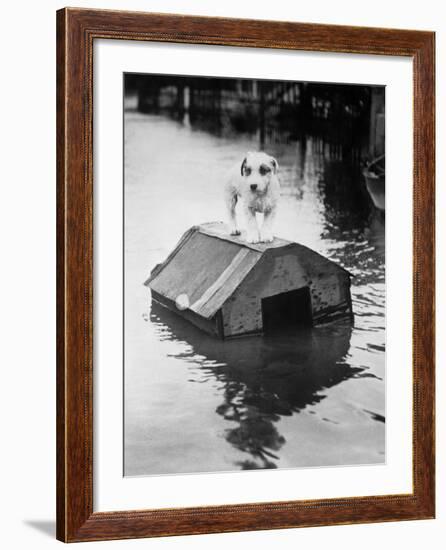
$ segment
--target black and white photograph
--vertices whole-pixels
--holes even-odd
[[[357,84],[125,73],[123,79],[124,319],[124,476],[136,476],[383,464],[386,460],[385,431],[386,342],[385,241],[385,87]]]
[[[5,374],[2,399],[2,548],[48,550],[77,542],[102,549],[197,550],[295,550],[303,546],[328,550],[438,549],[444,546],[446,529],[446,437],[446,339],[441,336],[446,320],[446,215],[446,156],[446,103],[435,98],[446,97],[446,20],[442,3],[428,0],[417,10],[401,0],[363,4],[350,0],[307,2],[271,2],[180,0],[82,0],[73,6],[57,2],[5,3],[1,36],[5,79],[1,92],[4,163],[2,208],[2,356]]]

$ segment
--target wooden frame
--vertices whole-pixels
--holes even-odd
[[[435,497],[434,478],[434,33],[430,32],[213,18],[66,8],[57,12],[57,416],[57,537],[64,541],[83,541],[340,524],[434,518]],[[202,44],[227,45],[334,52],[407,56],[414,60],[414,174],[413,195],[414,205],[413,308],[413,493],[409,494],[173,509],[111,512],[93,512],[93,357],[93,227],[92,133],[93,43],[96,38]]]

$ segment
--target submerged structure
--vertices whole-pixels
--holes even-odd
[[[208,333],[224,338],[253,334],[270,333],[294,326],[313,326],[341,317],[353,317],[350,290],[350,273],[340,266],[308,248],[295,242],[277,238],[271,243],[248,244],[242,237],[230,236],[224,223],[215,222],[192,227],[184,234],[175,248],[165,261],[154,268],[145,284],[151,289],[152,299],[180,315]]]

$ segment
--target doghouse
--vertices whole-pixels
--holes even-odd
[[[340,266],[308,248],[297,243],[277,238],[271,243],[247,244],[242,237],[230,236],[224,223],[216,222],[192,227],[183,236],[175,248],[165,261],[154,268],[145,284],[151,289],[152,299],[182,316],[206,332],[224,338],[259,333],[269,333],[293,326],[311,326],[323,323],[339,317],[352,317],[350,286],[350,273]]]

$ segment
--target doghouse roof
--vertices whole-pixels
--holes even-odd
[[[249,244],[239,237],[229,235],[226,227],[221,221],[192,227],[184,234],[175,248],[165,261],[154,268],[144,284],[168,299],[175,301],[180,294],[187,294],[189,301],[189,309],[203,317],[210,318],[219,310],[261,258],[268,250],[282,248],[297,254],[302,265],[316,269],[333,269],[346,270],[308,248],[297,243],[277,238],[271,243]]]

